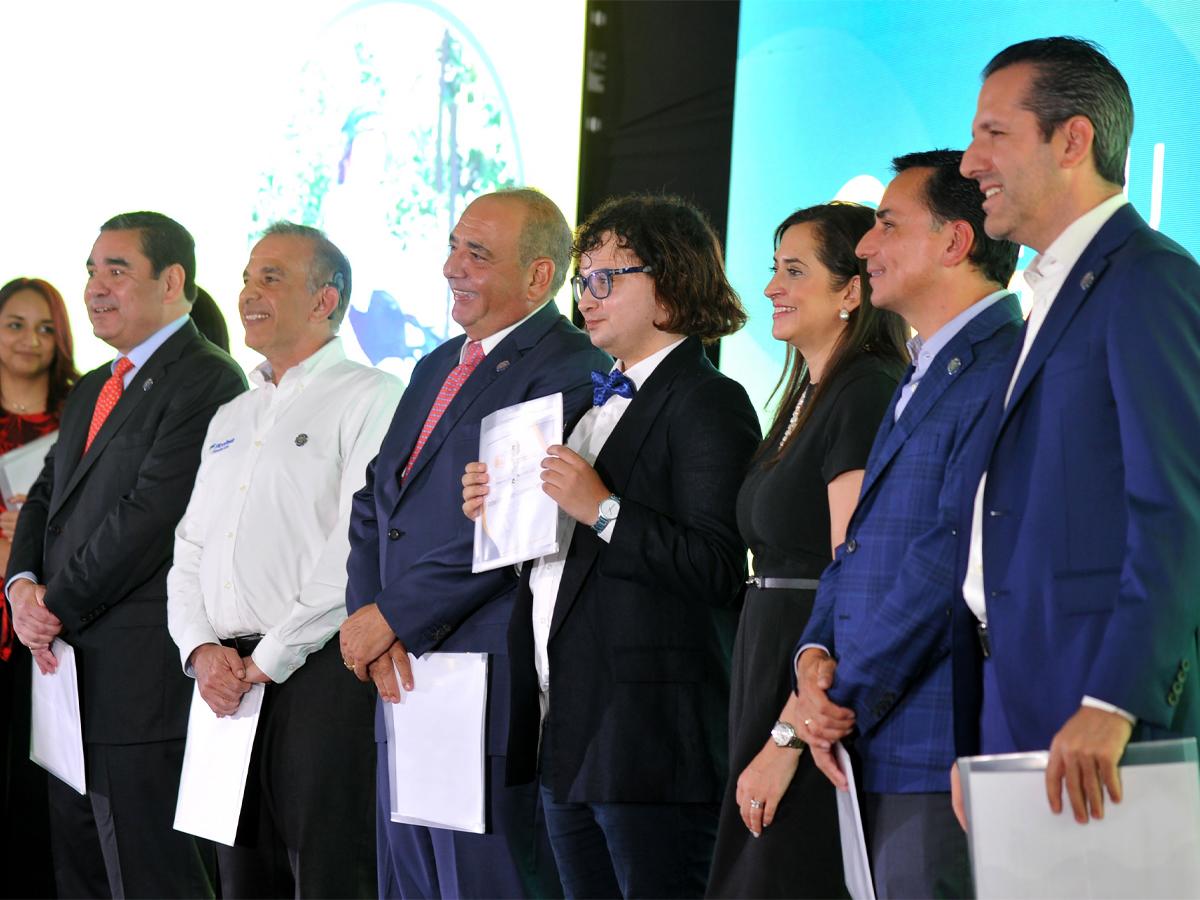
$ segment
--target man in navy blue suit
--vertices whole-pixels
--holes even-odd
[[[822,576],[812,617],[801,641],[794,728],[809,744],[816,763],[840,789],[847,781],[831,755],[830,742],[853,730],[862,765],[865,827],[877,894],[881,897],[967,896],[971,890],[967,845],[949,807],[947,768],[954,759],[949,614],[957,595],[955,567],[964,466],[986,402],[1020,331],[1018,300],[1005,288],[1016,266],[1017,246],[984,234],[981,200],[975,185],[958,173],[962,152],[941,150],[902,156],[893,163],[897,173],[880,202],[875,227],[860,240],[857,253],[868,262],[873,304],[901,314],[917,333],[909,345],[913,361],[885,416],[869,456],[858,504],[832,565]]]
[[[453,229],[443,270],[453,296],[452,316],[467,334],[444,343],[419,363],[352,509],[347,607],[350,615],[340,631],[344,662],[361,680],[374,680],[384,701],[399,699],[392,661],[406,690],[413,682],[407,654],[423,655],[431,650],[489,652],[488,735],[489,829],[484,835],[391,823],[386,745],[378,744],[378,822],[379,895],[386,897],[546,896],[561,892],[532,785],[504,788],[509,714],[507,632],[518,580],[512,567],[471,574],[473,527],[461,514],[460,477],[466,463],[478,457],[480,419],[499,408],[562,391],[568,421],[591,402],[591,370],[609,368],[612,360],[560,314],[551,299],[564,282],[570,260],[571,231],[558,207],[535,190],[514,190],[483,196],[469,205]],[[377,741],[385,740],[381,716],[377,717]]]
[[[1119,802],[1118,762],[1128,741],[1200,732],[1195,679],[1200,603],[1200,393],[1194,385],[1200,366],[1200,269],[1187,252],[1146,225],[1123,196],[1124,170],[1133,121],[1132,101],[1123,76],[1093,43],[1056,36],[1024,42],[1003,50],[987,65],[963,170],[983,191],[987,233],[1023,243],[1039,252],[1025,273],[1033,303],[1019,355],[987,413],[988,436],[974,465],[963,522],[960,578],[966,604],[956,604],[955,645],[956,727],[959,753],[1050,750],[1045,784],[1051,809],[1060,813],[1064,780],[1076,820],[1102,817],[1104,791]]]

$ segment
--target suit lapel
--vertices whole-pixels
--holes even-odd
[[[595,465],[596,470],[608,487],[619,496],[624,495],[646,439],[660,416],[671,395],[674,380],[681,371],[702,364],[703,350],[699,339],[689,338],[662,360],[631,401],[598,455]],[[554,637],[569,613],[604,544],[590,527],[577,523],[560,583],[550,630],[550,640]]]
[[[457,393],[431,433],[409,475],[400,485],[396,500],[397,504],[424,467],[428,465],[457,424],[491,384],[515,365],[525,353],[537,344],[561,316],[553,302],[548,302],[526,322],[504,338],[479,364]],[[411,440],[402,445],[411,450],[446,376],[458,364],[458,354],[454,353],[451,363],[442,378],[437,380],[427,404],[422,404],[424,411]],[[401,465],[401,472],[408,459],[406,454]],[[465,341],[464,337],[458,339],[458,348]]]
[[[1001,422],[1002,427],[1019,403],[1074,317],[1103,275],[1108,266],[1109,256],[1125,242],[1142,220],[1131,205],[1127,204],[1117,210],[1085,249],[1055,297],[1022,365]]]
[[[974,360],[974,345],[990,337],[1006,323],[1019,320],[1019,307],[1015,295],[1010,294],[998,300],[967,323],[938,353],[907,404],[881,445],[878,453],[872,451],[860,496],[865,497],[913,432],[935,407],[948,388],[966,372]],[[894,405],[899,396],[898,390],[888,414],[894,418]]]
[[[74,468],[65,486],[52,503],[49,513],[52,517],[84,478],[115,436],[119,433],[132,414],[163,377],[171,364],[177,360],[183,348],[199,335],[190,320],[159,347],[145,364],[133,372],[132,380],[104,422],[86,453],[83,449],[96,401],[108,376],[101,380],[90,403],[85,405],[78,420],[83,430],[73,432],[70,437],[71,443],[63,448],[75,455],[82,454]]]

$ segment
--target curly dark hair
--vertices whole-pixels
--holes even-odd
[[[698,337],[707,344],[738,331],[748,319],[739,297],[726,278],[720,242],[704,214],[694,205],[676,195],[640,193],[606,199],[577,229],[574,250],[576,260],[601,246],[610,234],[615,240],[616,246],[629,252],[650,268],[657,300],[667,312],[667,321],[655,324],[665,332]]]

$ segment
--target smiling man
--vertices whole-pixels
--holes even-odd
[[[250,253],[239,304],[247,345],[267,358],[251,374],[253,389],[217,410],[207,433],[194,493],[176,532],[174,564],[168,577],[168,622],[185,670],[197,679],[202,698],[218,716],[232,715],[253,683],[266,685],[236,847],[217,846],[223,897],[369,897],[375,894],[373,720],[374,692],[346,677],[335,637],[343,620],[350,504],[399,400],[402,385],[392,376],[346,359],[337,331],[350,300],[351,270],[345,255],[319,230],[283,222],[271,225]]]
[[[1121,193],[1134,114],[1129,89],[1121,74],[1095,45],[1077,38],[1053,37],[1019,43],[1000,52],[987,66],[963,170],[985,195],[986,229],[1039,251],[1025,273],[1034,300],[1016,367],[989,411],[986,443],[970,474],[961,583],[966,604],[956,604],[956,716],[960,754],[1049,750],[1046,785],[1050,809],[1061,812],[1064,783],[1077,822],[1104,815],[1104,794],[1121,799],[1117,764],[1128,741],[1200,734],[1200,705],[1197,701],[1200,559],[1200,395],[1194,384],[1200,365],[1200,268],[1185,250],[1147,225]]]
[[[486,897],[547,896],[560,891],[531,786],[503,787],[509,714],[506,632],[518,581],[512,567],[476,574],[471,573],[473,528],[460,512],[460,477],[466,463],[477,458],[480,420],[499,408],[562,391],[567,422],[581,411],[591,395],[590,371],[612,362],[558,312],[552,298],[566,280],[572,234],[559,208],[541,193],[522,188],[483,196],[468,205],[451,233],[443,273],[451,290],[453,319],[465,330],[420,361],[353,507],[347,607],[351,614],[340,632],[344,662],[363,681],[374,677],[384,698],[396,699],[393,659],[409,681],[407,653],[422,655],[432,650],[489,652],[488,737],[489,829],[482,835],[391,822],[387,756],[382,716],[377,717],[379,895],[385,897]]]
[[[58,635],[74,647],[79,679],[88,794],[85,798],[51,777],[51,830],[59,896],[212,896],[212,887],[196,840],[172,829],[191,691],[190,680],[168,662],[172,653],[167,627],[166,578],[172,555],[172,534],[191,493],[205,429],[218,406],[245,390],[245,378],[232,359],[202,338],[187,316],[196,293],[194,242],[182,225],[158,213],[138,211],[105,222],[88,258],[85,298],[95,334],[120,353],[117,359],[85,375],[68,399],[62,415],[60,437],[21,512],[10,558],[8,589],[17,633],[45,672],[57,666],[48,644]]]
[[[960,151],[938,150],[901,156],[892,163],[896,174],[879,203],[875,227],[860,240],[856,253],[866,261],[873,305],[901,314],[917,333],[909,344],[913,363],[896,392],[871,449],[858,502],[832,565],[823,573],[798,663],[798,690],[803,716],[798,732],[809,743],[815,762],[839,788],[847,783],[830,755],[830,742],[853,729],[862,767],[864,824],[878,897],[970,896],[970,874],[966,843],[950,809],[948,768],[954,756],[948,614],[956,598],[955,569],[963,471],[980,416],[1019,332],[1020,306],[1005,287],[1015,268],[1017,246],[984,234],[980,194],[959,172]]]

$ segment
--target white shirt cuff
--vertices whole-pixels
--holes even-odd
[[[830,655],[827,647],[817,643],[808,643],[801,646],[794,657],[792,666],[793,672],[797,672],[799,660],[805,651],[813,648],[820,649],[828,655]]]
[[[615,527],[618,520],[615,518],[610,520],[605,527],[599,534],[600,539],[607,543],[611,543],[612,538]]]
[[[36,576],[32,572],[27,571],[16,574],[6,581],[4,589],[6,597],[8,596],[8,591],[15,582],[19,580],[27,580],[33,582],[35,585],[39,583]]]
[[[1082,699],[1081,706],[1089,707],[1116,714],[1127,720],[1132,725],[1137,725],[1137,717],[1122,709],[1105,701],[1086,695]]]

